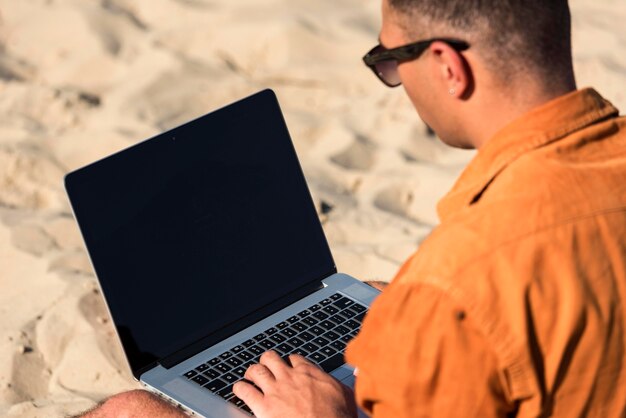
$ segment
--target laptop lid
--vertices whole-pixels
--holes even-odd
[[[321,285],[321,279],[337,271],[275,95],[270,89],[256,94],[68,174],[65,179],[65,186],[95,270],[133,373],[136,378],[159,362],[167,367],[185,359],[289,304]]]

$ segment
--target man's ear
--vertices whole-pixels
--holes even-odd
[[[433,58],[432,62],[434,75],[439,81],[440,87],[445,94],[452,98],[465,99],[469,97],[473,90],[473,78],[470,67],[461,53],[453,48],[445,42],[437,41],[432,44],[429,48]]]

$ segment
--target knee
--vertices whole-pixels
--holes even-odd
[[[140,407],[155,401],[155,396],[144,390],[140,390],[138,389],[120,393],[113,396],[106,400],[104,404],[112,408],[118,408],[133,409],[136,407]]]
[[[115,395],[105,401],[100,408],[97,409],[95,417],[99,418],[114,417],[120,418],[166,416],[171,415],[174,408],[148,392],[143,390],[133,390]]]

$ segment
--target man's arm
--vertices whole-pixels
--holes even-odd
[[[504,385],[506,381],[493,348],[471,315],[462,305],[436,286],[415,283],[411,284],[393,284],[381,294],[366,318],[360,333],[347,350],[347,360],[358,367],[356,390],[358,405],[375,418],[391,417],[396,418],[409,418],[431,416],[444,417],[503,417],[515,410],[516,404],[507,399]]]

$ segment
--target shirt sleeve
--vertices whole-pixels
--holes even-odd
[[[498,370],[498,362],[495,354],[481,332],[473,325],[473,321],[460,304],[456,303],[440,289],[432,285],[418,284],[394,284],[388,287],[374,303],[364,322],[361,332],[349,346],[347,352],[347,361],[357,367],[356,388],[357,402],[361,408],[375,418],[454,417],[504,417],[515,411],[514,405],[507,402],[501,383],[502,377]]]

